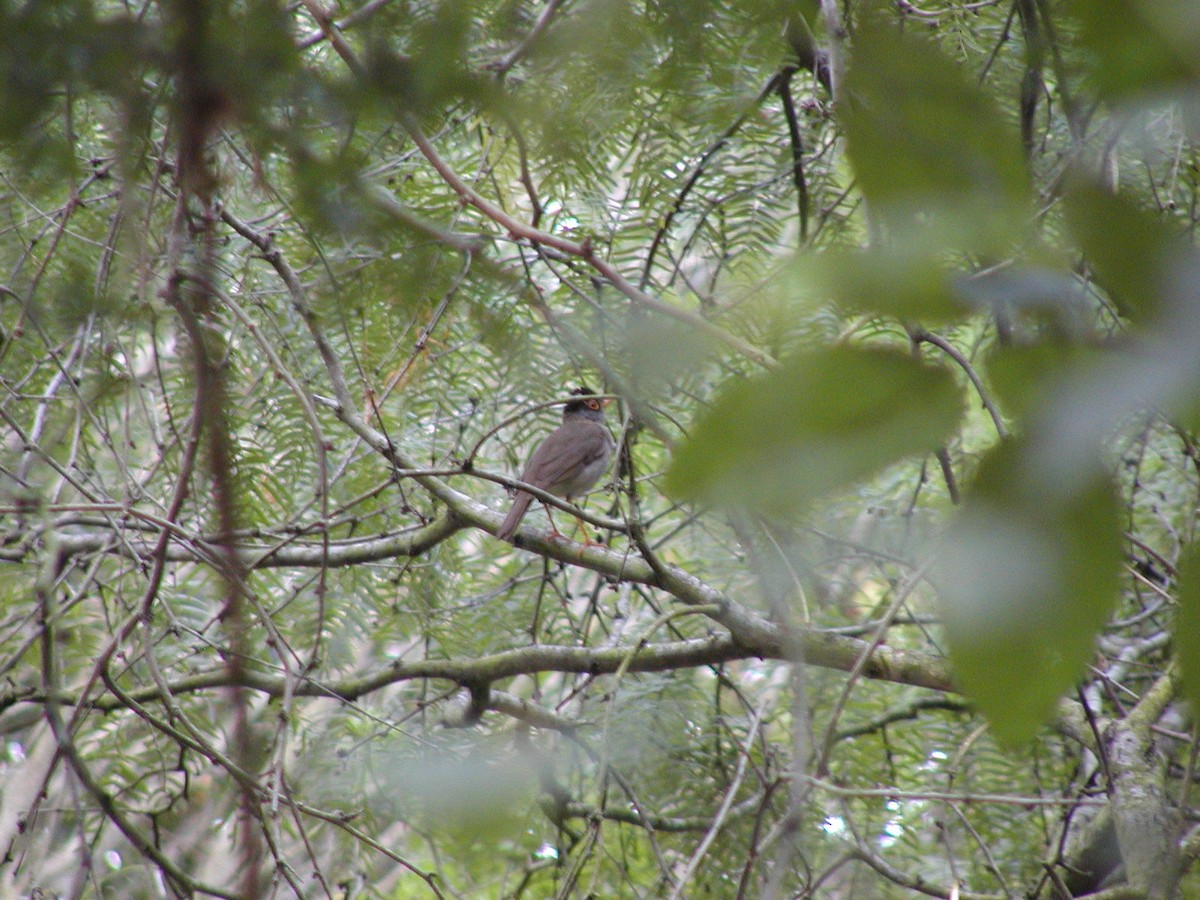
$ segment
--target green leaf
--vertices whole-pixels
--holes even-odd
[[[1076,0],[1069,7],[1081,24],[1080,40],[1091,56],[1090,81],[1101,94],[1111,97],[1122,97],[1147,91],[1158,92],[1174,89],[1193,88],[1200,75],[1200,7],[1192,0]]]
[[[1045,343],[1025,346],[999,346],[989,355],[986,368],[988,383],[1006,416],[1021,421],[1042,408],[1050,391],[1056,390],[1068,373],[1084,370],[1089,364],[1094,365],[1097,352],[1077,345]]]
[[[624,360],[630,385],[640,397],[656,399],[668,396],[688,376],[700,371],[713,350],[713,340],[708,336],[700,333],[693,327],[660,316],[638,313],[629,315],[623,324],[620,347],[620,357]]]
[[[879,313],[905,319],[918,319],[924,323],[961,319],[968,311],[955,290],[955,277],[940,248],[936,252],[908,243],[895,242],[873,249],[833,249],[800,256],[782,276],[782,285],[791,300],[797,295],[808,296],[815,300],[834,299],[843,311]]]
[[[930,40],[899,29],[877,17],[866,20],[857,32],[846,82],[846,105],[843,116],[847,137],[847,150],[864,195],[894,228],[931,227],[954,239],[956,246],[1006,247],[1022,227],[1028,204],[1028,176],[1018,131],[1004,115],[995,98],[985,93],[969,73],[946,57]]]
[[[1072,491],[1058,491],[1037,479],[1032,446],[1016,442],[1000,446],[985,460],[960,517],[950,531],[936,572],[954,675],[961,689],[976,702],[1000,741],[1012,747],[1030,739],[1052,713],[1056,702],[1083,674],[1097,634],[1111,614],[1117,598],[1121,547],[1119,505],[1098,461],[1087,484]]]
[[[1092,269],[1098,282],[1104,287],[1122,315],[1142,323],[1159,311],[1163,294],[1173,289],[1189,250],[1181,234],[1128,196],[1109,192],[1089,184],[1076,184],[1065,196],[1064,203],[1070,230]]]
[[[1193,543],[1186,551],[1180,563],[1176,595],[1178,606],[1175,621],[1173,640],[1177,659],[1179,660],[1184,694],[1191,701],[1193,709],[1200,709],[1200,547]]]
[[[65,87],[77,92],[92,89],[123,95],[139,90],[137,74],[151,57],[149,29],[131,17],[115,13],[109,17],[98,16],[93,4],[44,3],[4,4],[0,11],[0,59],[5,60],[0,72],[0,136],[7,141],[19,137],[28,128],[30,138],[37,134],[36,123],[54,103]]]
[[[1188,429],[1200,424],[1200,255],[1181,231],[1126,196],[1115,195],[1086,184],[1076,184],[1064,197],[1068,224],[1097,281],[1103,287],[1119,311],[1135,328],[1129,332],[1137,337],[1109,347],[1103,357],[1096,356],[1070,369],[1057,408],[1047,410],[1047,436],[1052,443],[1075,432],[1093,435],[1147,408],[1155,408]]]
[[[790,304],[798,299],[819,302],[835,301],[841,311],[883,314],[928,325],[935,322],[958,322],[980,310],[1013,322],[1030,320],[1050,325],[1058,335],[1089,335],[1094,327],[1093,300],[1064,262],[1042,251],[1016,257],[1003,266],[975,274],[962,254],[947,253],[956,237],[932,227],[898,241],[886,241],[870,248],[835,248],[801,253],[782,271],[777,288]]]
[[[947,371],[921,364],[906,354],[885,350],[836,347],[796,356],[765,376],[739,381],[727,387],[676,452],[667,475],[667,490],[677,495],[785,513],[822,494],[865,477],[902,458],[936,449],[955,431],[963,411],[962,394]]]

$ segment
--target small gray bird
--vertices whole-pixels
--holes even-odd
[[[535,450],[520,479],[553,495],[569,499],[590,489],[608,468],[616,444],[605,425],[604,402],[584,386],[571,391],[576,398],[568,402],[564,408],[562,422]],[[510,541],[534,498],[532,494],[518,490],[512,507],[497,533],[498,539]],[[559,534],[551,516],[551,525],[554,537]]]

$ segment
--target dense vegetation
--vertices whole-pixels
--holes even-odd
[[[0,756],[0,894],[75,897],[1163,897],[1200,893],[1195,731],[1187,697],[1200,698],[1200,560],[1195,551],[1200,409],[1199,15],[1183,0],[785,0],[620,2],[613,0],[299,0],[28,0],[0,3]],[[617,461],[559,538],[536,503],[512,545],[494,539],[522,465],[579,384],[606,394]]]

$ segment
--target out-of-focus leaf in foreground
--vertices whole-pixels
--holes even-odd
[[[1002,250],[1023,230],[1028,207],[1028,174],[1017,130],[995,101],[969,73],[945,56],[931,40],[896,28],[882,16],[868,17],[858,29],[846,81],[847,104],[843,114],[848,152],[864,194],[881,217],[909,241],[915,229],[931,227],[945,234],[950,223],[958,231],[955,246]]]
[[[1058,491],[1037,477],[1036,450],[1023,440],[999,447],[983,463],[961,516],[948,532],[936,575],[956,682],[975,701],[1001,741],[1012,746],[1028,740],[1052,713],[1055,703],[1083,675],[1096,635],[1111,614],[1117,598],[1121,546],[1119,510],[1113,489],[1098,463],[1090,469],[1096,474],[1086,485]]]
[[[1178,601],[1174,637],[1176,655],[1180,661],[1184,692],[1194,709],[1200,709],[1200,548],[1194,544],[1184,555],[1181,561],[1176,595]]]
[[[945,370],[925,365],[900,351],[838,347],[798,355],[763,376],[737,381],[725,389],[676,452],[667,477],[667,490],[680,496],[777,513],[789,513],[818,496],[865,477],[905,457],[934,450],[954,432],[962,415],[962,393]]]
[[[1075,0],[1068,7],[1081,23],[1080,38],[1090,57],[1088,77],[1100,93],[1109,97],[1120,98],[1144,92],[1161,93],[1177,89],[1192,92],[1200,78],[1200,6],[1192,0]]]
[[[1106,290],[1121,315],[1138,324],[1161,312],[1163,292],[1172,289],[1169,280],[1176,277],[1191,251],[1183,235],[1127,195],[1112,193],[1092,184],[1078,184],[1065,195],[1065,208],[1071,232],[1085,254],[1096,279]]]
[[[1178,601],[1174,633],[1175,656],[1179,659],[1184,693],[1194,709],[1200,709],[1200,547],[1194,543],[1183,555],[1179,567],[1178,586],[1175,593]]]

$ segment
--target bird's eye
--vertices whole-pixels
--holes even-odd
[[[600,402],[595,399],[590,399],[586,401],[586,405],[592,410],[596,410],[600,409]]]

